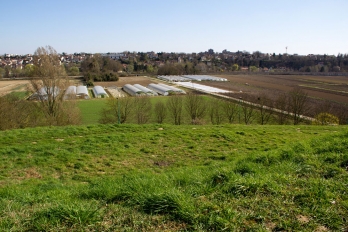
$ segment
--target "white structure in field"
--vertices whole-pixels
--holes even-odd
[[[89,98],[88,90],[86,86],[78,86],[76,89],[76,96],[80,98],[89,99],[90,97]]]
[[[108,97],[108,95],[104,89],[103,87],[99,86],[94,86],[92,90],[94,94],[95,97],[97,98],[101,98]]]
[[[75,97],[80,98],[88,99],[90,98],[89,95],[88,90],[86,86],[77,86],[79,87],[73,86],[69,86],[66,91],[64,97],[64,99],[68,99],[77,98]]]
[[[173,86],[167,85],[160,83],[158,85],[162,86],[169,89],[173,92],[177,93],[186,94],[186,92],[184,90],[177,88]]]
[[[123,86],[123,90],[132,96],[140,96],[145,95],[145,93],[139,89],[133,86],[134,85],[127,84]]]
[[[140,90],[147,95],[152,96],[158,96],[158,94],[152,90],[143,86],[139,84],[134,84],[134,88],[135,87]]]
[[[74,95],[75,97],[76,93],[76,86],[69,86],[66,91],[65,94],[66,95]]]
[[[182,76],[191,80],[200,81],[227,81],[227,79],[225,78],[220,78],[212,76],[206,75],[184,75]]]
[[[212,93],[227,93],[232,91],[230,91],[221,89],[209,86],[204,85],[191,82],[177,82],[178,85],[188,88],[198,90],[203,92]]]
[[[41,87],[36,93],[31,96],[31,99],[46,100],[48,100],[50,98],[55,98],[59,95],[60,91],[58,87]]]
[[[181,76],[175,76],[171,75],[167,76],[162,76],[160,75],[156,78],[163,80],[171,82],[179,82],[190,81],[191,79]]]
[[[166,96],[168,95],[171,90],[168,88],[164,87],[160,85],[151,83],[151,84],[148,85],[148,88],[152,90],[161,95]]]
[[[171,86],[163,84],[150,84],[149,83],[148,88],[158,93],[159,94],[166,96],[170,94],[170,93],[179,94],[186,94],[186,92],[178,88]]]

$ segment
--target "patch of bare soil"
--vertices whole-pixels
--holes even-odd
[[[1,80],[0,83],[0,96],[3,96],[8,94],[14,91],[14,90],[19,91],[25,91],[29,82],[28,80]]]
[[[339,117],[341,123],[345,124],[348,119],[348,78],[339,76],[320,76],[266,75],[244,75],[215,75],[229,80],[226,82],[221,82],[205,81],[200,83],[206,85],[231,91],[234,92],[225,94],[235,98],[239,98],[256,103],[258,102],[261,96],[266,96],[274,101],[282,94],[286,94],[294,88],[296,87],[300,88],[307,93],[309,98],[307,106],[308,109],[306,115],[312,117],[321,112],[327,112]]]

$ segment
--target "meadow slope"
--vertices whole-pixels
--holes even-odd
[[[0,132],[0,231],[7,231],[150,231],[244,231],[248,230],[263,231],[343,231],[348,229],[348,126],[300,126],[190,125],[175,126],[154,124],[142,125],[120,125],[98,125],[32,128]]]

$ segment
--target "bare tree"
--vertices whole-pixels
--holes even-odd
[[[224,101],[222,104],[223,109],[226,116],[229,122],[229,123],[233,123],[233,122],[238,110],[238,105],[229,101]]]
[[[167,110],[165,104],[161,101],[160,101],[155,104],[155,114],[157,123],[163,123],[164,120],[166,116],[167,112]]]
[[[56,51],[50,46],[45,47],[39,47],[35,52],[33,58],[34,58],[33,63],[35,67],[35,72],[34,77],[30,79],[31,88],[38,100],[40,108],[46,117],[46,123],[49,125],[57,125],[76,124],[80,122],[79,112],[77,107],[73,104],[63,102],[64,91],[69,84],[69,81],[66,75],[64,67],[60,63],[59,57]],[[70,117],[76,117],[74,118],[68,118]]]
[[[286,94],[282,94],[276,99],[275,104],[275,108],[280,111],[277,116],[278,122],[279,125],[285,124],[286,120],[288,116],[288,109],[289,111],[288,102],[288,96]]]
[[[170,96],[167,103],[169,112],[174,120],[174,124],[176,125],[180,125],[181,123],[182,114],[183,102],[183,97],[178,95]]]
[[[219,99],[216,98],[212,98],[210,102],[210,104],[209,113],[212,124],[217,124],[215,125],[221,124],[221,123],[223,119],[223,101]]]
[[[134,103],[135,116],[138,124],[144,124],[148,122],[151,116],[151,109],[152,105],[149,97],[136,97]]]
[[[190,93],[186,95],[185,100],[185,106],[186,110],[189,115],[191,119],[191,123],[194,124],[200,123],[200,121],[204,116],[206,112],[207,107],[206,106],[206,102],[204,98],[202,96]]]
[[[102,109],[101,114],[100,122],[105,124],[108,123],[116,123],[118,122],[122,123],[126,123],[133,114],[134,100],[134,98],[130,97],[125,97],[123,98],[110,98],[107,100],[106,107]]]
[[[254,107],[250,105],[243,103],[241,105],[242,114],[243,114],[244,123],[247,125],[251,123],[253,119]]]
[[[289,92],[289,99],[288,97],[289,103],[289,109],[292,114],[293,122],[294,125],[296,125],[300,123],[303,118],[302,117],[309,109],[307,105],[306,104],[308,100],[308,94],[301,89],[299,88],[295,88]]]
[[[272,100],[265,94],[262,94],[259,98],[258,96],[259,112],[259,121],[261,125],[267,124],[273,112],[272,108],[273,104]]]

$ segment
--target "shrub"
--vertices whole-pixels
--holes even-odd
[[[320,113],[316,116],[315,117],[315,121],[312,122],[313,125],[338,125],[339,123],[339,118],[331,114],[327,113]]]

